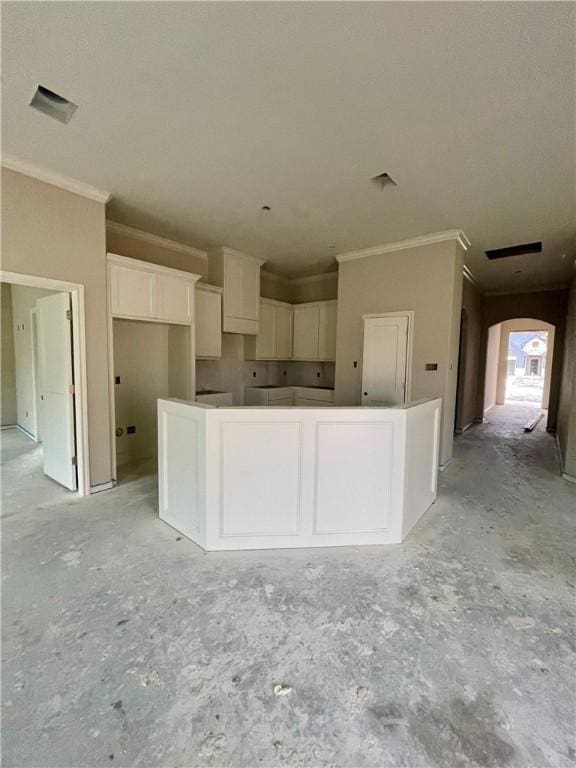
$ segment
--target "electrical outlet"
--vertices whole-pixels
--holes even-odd
[[[255,371],[253,371],[253,377],[256,377],[257,376],[257,372]]]
[[[134,434],[136,431],[136,427],[133,425],[129,426],[128,426],[126,430],[127,434]]]
[[[318,378],[322,375],[321,374],[320,372],[317,372],[316,375]]]
[[[120,384],[121,382],[121,378],[120,376],[116,376],[114,377],[115,381],[115,384]]]
[[[358,367],[358,361],[353,361],[353,367],[356,368]]]

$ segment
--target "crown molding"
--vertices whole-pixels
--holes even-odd
[[[183,254],[190,255],[203,260],[208,260],[207,252],[182,243],[158,236],[133,227],[109,220],[106,220],[106,229],[111,232],[149,243],[150,244]]]
[[[112,196],[110,192],[104,191],[85,183],[38,166],[10,155],[3,153],[1,160],[1,165],[5,168],[60,188],[103,204],[105,204],[110,200]]]
[[[442,232],[435,233],[399,241],[389,243],[360,250],[343,253],[336,256],[336,260],[340,263],[346,262],[412,248],[450,241],[455,241],[466,251],[470,246],[470,242],[468,238],[462,230],[450,230]]]

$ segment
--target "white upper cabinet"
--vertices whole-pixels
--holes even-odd
[[[336,344],[336,301],[331,301],[295,305],[293,309],[294,317],[293,350],[293,358],[297,360],[307,360],[330,361],[335,360]]]
[[[160,274],[157,277],[158,303],[158,316],[168,321],[189,324],[194,323],[194,312],[195,282],[181,277],[176,277]]]
[[[113,254],[108,255],[110,310],[112,315],[116,317],[151,320],[190,325],[194,323],[195,284],[200,276]]]
[[[293,308],[289,305],[276,305],[276,359],[288,360],[292,357],[293,339]]]
[[[232,249],[221,246],[210,253],[210,281],[223,288],[222,321],[223,332],[255,335],[259,332],[260,288],[260,269],[264,261]]]
[[[292,351],[292,305],[268,299],[260,299],[260,312],[259,331],[256,336],[246,338],[246,359],[267,360],[284,360],[291,359]]]
[[[116,316],[155,318],[157,298],[156,293],[156,275],[152,272],[142,269],[127,268],[115,263],[110,265],[109,279],[111,312]]]
[[[294,326],[293,349],[293,358],[300,360],[318,360],[318,353],[319,349],[318,344],[319,324],[320,310],[318,305],[296,305],[294,308]]]
[[[196,320],[195,324],[196,336],[196,356],[204,358],[220,358],[222,353],[222,289],[214,286],[198,283],[196,287]]]
[[[320,305],[319,326],[319,359],[331,361],[335,360],[336,354],[336,327],[337,307],[336,302],[324,302]]]

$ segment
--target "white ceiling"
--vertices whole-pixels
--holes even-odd
[[[575,144],[575,5],[561,2],[377,3],[216,3],[3,2],[3,151],[113,193],[109,218],[199,247],[222,243],[268,259],[267,268],[293,276],[334,268],[334,254],[449,229],[462,229],[473,243],[465,262],[485,290],[514,290],[569,282],[576,245]],[[39,83],[73,100],[80,107],[67,126],[31,109],[27,104]],[[545,253],[489,263],[483,250],[543,239]],[[380,191],[368,179],[387,170],[399,186]]]

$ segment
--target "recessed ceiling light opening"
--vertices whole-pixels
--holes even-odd
[[[60,95],[39,84],[30,104],[31,107],[55,119],[64,124],[68,123],[78,106]]]

